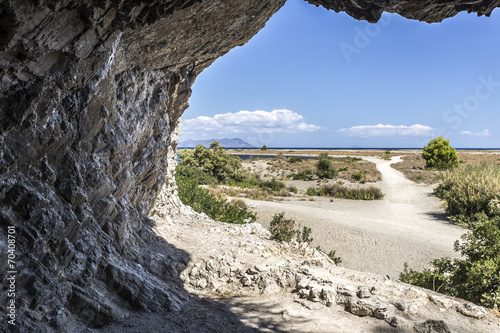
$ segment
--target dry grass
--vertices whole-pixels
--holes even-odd
[[[495,215],[499,213],[500,209],[500,165],[489,162],[485,162],[480,164],[474,163],[463,165],[455,169],[443,172],[442,178],[445,185],[449,187],[449,194],[447,195],[448,209],[448,213],[451,215],[465,214],[471,216],[476,212],[484,211],[488,214]]]
[[[426,163],[425,162],[421,155],[421,151],[416,154],[410,154],[403,156],[403,162],[394,164],[392,164],[392,167],[400,171],[409,179],[418,183],[434,184],[441,182],[441,171],[434,170],[425,168]],[[494,164],[500,164],[500,155],[496,152],[491,152],[487,151],[483,152],[471,151],[457,151],[461,165],[476,165],[487,162]]]

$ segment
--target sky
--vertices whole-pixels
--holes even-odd
[[[196,78],[189,107],[183,115],[181,125],[181,140],[200,139],[240,138],[257,147],[264,145],[271,147],[366,147],[402,147],[421,148],[435,137],[442,136],[450,140],[451,146],[459,148],[500,148],[500,10],[496,9],[489,18],[463,13],[439,23],[430,24],[406,19],[396,14],[384,14],[377,24],[358,21],[343,13],[337,13],[310,5],[302,0],[288,0],[285,6],[270,19],[265,27],[244,46],[236,48],[217,60]]]

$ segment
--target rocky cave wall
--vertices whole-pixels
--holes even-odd
[[[167,260],[143,245],[154,238],[148,214],[163,183],[172,181],[172,152],[175,148],[174,129],[188,102],[191,87],[197,75],[230,49],[247,42],[283,4],[286,0],[184,0],[132,1],[45,0],[31,1],[12,0],[0,2],[0,238],[2,290],[0,298],[0,327],[6,330],[9,281],[9,271],[16,270],[16,331],[60,329],[75,317],[93,327],[124,318],[129,309],[175,309],[179,307],[176,260]],[[487,15],[500,4],[500,0],[460,1],[399,1],[307,0],[312,4],[338,11],[345,11],[355,18],[376,22],[383,11],[395,12],[409,18],[435,22],[465,10]],[[15,227],[15,267],[7,265],[9,227]]]

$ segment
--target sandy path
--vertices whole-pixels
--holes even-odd
[[[377,183],[386,196],[380,201],[358,201],[338,199],[318,198],[314,201],[301,201],[294,199],[279,202],[246,200],[259,215],[259,222],[267,227],[274,213],[285,211],[285,217],[292,218],[302,226],[312,227],[313,246],[320,245],[325,250],[335,249],[337,253],[343,260],[342,266],[362,271],[399,276],[405,262],[409,263],[410,267],[419,269],[428,265],[431,260],[445,256],[456,257],[457,253],[453,251],[453,244],[465,230],[446,222],[440,200],[433,195],[431,186],[417,184],[405,178],[402,173],[392,168],[390,164],[400,162],[400,157],[395,157],[388,161],[373,157],[363,157],[366,161],[374,162],[383,176],[383,180]]]

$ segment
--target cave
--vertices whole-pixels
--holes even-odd
[[[188,103],[194,81],[201,72],[234,47],[243,45],[263,27],[268,19],[285,4],[285,0],[262,0],[249,2],[233,0],[88,1],[84,0],[52,1],[27,1],[11,0],[0,3],[0,112],[1,118],[0,151],[0,247],[2,254],[2,281],[1,305],[10,304],[11,277],[15,275],[15,326],[8,324],[10,310],[5,305],[0,309],[1,331],[38,332],[63,331],[74,332],[76,327],[98,327],[127,318],[131,311],[177,313],[200,312],[210,307],[227,314],[227,322],[211,325],[227,325],[227,331],[237,331],[238,321],[209,301],[186,295],[178,274],[189,262],[189,256],[158,238],[152,230],[155,222],[148,217],[160,193],[172,215],[183,208],[177,196],[173,172],[176,144],[175,128]],[[356,19],[377,22],[383,12],[396,13],[406,18],[428,22],[439,22],[462,11],[488,16],[500,4],[500,0],[440,1],[308,0],[309,4],[348,14]]]

